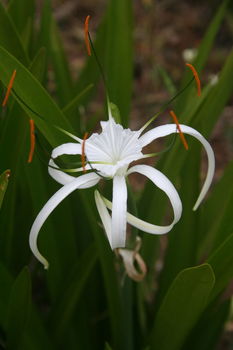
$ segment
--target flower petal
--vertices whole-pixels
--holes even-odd
[[[95,200],[97,208],[98,211],[104,227],[105,231],[111,247],[112,247],[112,243],[111,226],[111,217],[103,200],[98,190],[95,190]]]
[[[48,171],[51,177],[61,184],[64,185],[71,182],[75,179],[76,179],[76,176],[73,176],[69,175],[66,173],[55,164],[52,159],[50,159],[49,164]],[[83,167],[75,169],[74,173],[81,172],[83,171]],[[85,170],[91,170],[91,166],[88,164],[86,165],[85,166]],[[55,169],[53,168],[57,168],[57,170]]]
[[[53,161],[52,159],[54,159],[60,156],[65,154],[70,155],[80,155],[82,152],[81,145],[77,143],[67,143],[59,146],[55,148],[52,152],[51,158],[49,162],[49,164],[48,171],[51,177],[61,184],[64,185],[73,181],[76,177],[69,175],[65,173],[60,170],[57,170],[50,167],[50,166],[59,168]]]
[[[208,169],[205,181],[199,196],[192,210],[196,210],[202,201],[206,194],[211,184],[214,175],[215,167],[215,159],[213,151],[208,141],[196,130],[188,126],[180,124],[180,129],[181,127],[182,132],[190,135],[194,137],[201,142],[205,149],[207,153],[208,161]],[[140,141],[142,142],[143,147],[147,145],[154,140],[160,137],[166,136],[172,133],[178,133],[177,128],[175,124],[168,124],[161,126],[157,127],[149,131],[140,137]]]
[[[139,282],[143,280],[147,272],[147,268],[145,263],[140,254],[131,250],[119,248],[118,251],[119,255],[122,257],[125,268],[128,275],[131,279],[137,282]],[[140,267],[138,271],[135,266],[135,262],[136,262],[138,267]]]
[[[77,189],[86,188],[94,186],[100,179],[100,177],[94,173],[90,173],[81,176],[72,181],[61,188],[51,197],[39,213],[34,222],[31,229],[30,234],[29,241],[30,247],[33,253],[39,261],[43,264],[45,268],[48,268],[48,262],[40,253],[37,246],[37,238],[40,230],[45,221],[54,209],[58,206],[60,202],[64,199],[72,192]]]
[[[54,149],[53,149],[51,157],[54,159],[58,157],[59,156],[66,154],[71,155],[75,155],[79,154],[79,156],[82,152],[81,144],[75,143],[66,143],[59,146]]]
[[[126,228],[127,222],[126,218],[127,208],[127,188],[126,184],[125,177],[116,175],[113,179],[113,184],[112,217],[112,249],[121,247],[125,247],[126,235]]]
[[[174,211],[174,217],[173,221],[170,225],[164,226],[160,226],[151,224],[136,217],[129,213],[127,213],[127,222],[141,230],[153,234],[164,234],[168,232],[173,228],[174,224],[178,222],[181,216],[182,210],[182,204],[178,194],[175,188],[172,183],[168,179],[168,178],[159,171],[149,166],[145,165],[137,165],[129,169],[128,174],[135,172],[137,172],[146,176],[156,185],[166,193],[170,200]],[[107,208],[112,209],[112,203],[102,196]]]
[[[141,239],[138,235],[136,238],[136,245],[134,249],[132,250],[121,248],[118,249],[118,254],[122,257],[125,268],[127,273],[129,277],[135,281],[139,282],[143,280],[147,272],[147,268],[146,265],[139,252],[141,245]],[[137,267],[136,269],[135,263],[137,263]]]

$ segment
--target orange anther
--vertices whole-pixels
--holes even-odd
[[[88,15],[85,20],[84,30],[85,36],[85,42],[88,55],[91,56],[91,50],[89,38],[89,23],[90,15]]]
[[[30,125],[30,150],[28,159],[28,163],[31,163],[33,158],[35,147],[35,127],[34,122],[31,118],[29,121]]]
[[[81,159],[83,171],[84,173],[86,172],[85,165],[85,143],[88,136],[88,135],[87,131],[84,135],[82,145],[82,150]]]
[[[14,70],[8,85],[7,88],[6,94],[2,104],[3,108],[5,106],[7,102],[12,88],[16,74],[16,70]]]
[[[184,135],[180,127],[177,117],[174,112],[175,111],[170,110],[172,111],[169,111],[170,114],[174,121],[174,122],[176,125],[179,132],[180,137],[183,144],[186,150],[188,150],[188,145]]]
[[[198,74],[196,70],[192,64],[186,63],[186,66],[190,68],[192,72],[196,82],[197,88],[197,92],[198,96],[201,96],[201,84]]]

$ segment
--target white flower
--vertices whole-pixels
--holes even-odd
[[[147,157],[142,151],[144,147],[156,139],[174,133],[178,133],[176,124],[169,124],[157,127],[143,134],[144,127],[137,131],[132,131],[129,129],[125,129],[114,121],[110,115],[109,121],[101,123],[102,131],[100,134],[95,133],[85,140],[75,137],[76,143],[66,143],[54,149],[49,164],[49,174],[58,182],[63,185],[49,200],[42,209],[35,220],[31,229],[30,236],[30,246],[37,259],[47,268],[48,264],[47,260],[41,255],[37,247],[37,240],[38,234],[44,222],[60,202],[72,192],[77,189],[82,189],[94,186],[99,182],[102,177],[113,179],[112,203],[100,194],[98,190],[95,191],[95,199],[98,211],[112,249],[125,247],[126,243],[126,228],[127,222],[137,228],[145,232],[153,234],[164,234],[170,231],[179,220],[182,212],[182,204],[178,194],[175,188],[168,178],[159,171],[152,167],[147,165],[136,165],[129,167],[131,162]],[[127,194],[126,177],[133,173],[138,173],[143,175],[150,179],[153,183],[166,193],[172,205],[174,216],[172,223],[166,226],[159,226],[148,223],[134,216],[127,212]],[[207,152],[208,162],[208,169],[206,179],[200,194],[194,206],[195,211],[206,194],[210,186],[214,174],[215,162],[213,151],[209,144],[199,132],[192,128],[181,124],[180,127],[183,133],[191,135],[201,142]],[[72,176],[64,172],[55,164],[53,160],[58,157],[65,154],[70,155],[82,155],[84,150],[87,164],[84,168],[90,172],[77,177]],[[79,171],[84,170],[81,167]]]

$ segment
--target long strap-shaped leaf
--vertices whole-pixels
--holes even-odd
[[[12,288],[11,293],[9,300],[7,330],[7,338],[8,348],[14,350],[18,349],[20,345],[29,319],[29,315],[31,303],[31,281],[29,272],[28,268],[25,267],[20,273],[14,283]]]
[[[169,289],[162,303],[155,320],[151,335],[151,349],[168,350],[176,350],[180,349],[189,333],[197,321],[204,309],[211,291],[214,285],[215,278],[211,266],[207,264],[205,264],[195,267],[186,269],[179,273]]]
[[[23,64],[28,64],[29,60],[24,50],[23,45],[14,25],[14,24],[10,17],[5,10],[2,4],[0,2],[0,21],[1,25],[0,36],[0,40],[1,46],[2,46],[6,49],[12,54],[16,56]]]
[[[59,134],[53,126],[54,125],[62,127],[67,130],[71,129],[69,124],[62,112],[47,92],[33,75],[13,56],[3,48],[0,46],[0,63],[1,79],[6,86],[14,69],[16,69],[17,72],[13,88],[19,98],[18,102],[29,116],[34,119],[41,131],[47,138],[52,145],[63,142],[65,137],[60,133]],[[34,110],[37,114],[32,112],[30,109]],[[37,116],[38,113],[41,117]]]
[[[57,343],[60,343],[63,337],[67,330],[67,327],[70,327],[70,322],[79,302],[84,289],[88,278],[97,260],[97,253],[95,245],[93,245],[86,250],[81,258],[77,262],[69,275],[65,284],[65,289],[61,291],[58,299],[53,308],[50,320],[52,321],[49,323],[53,325],[53,330]]]
[[[132,72],[133,68],[132,59],[132,14],[132,0],[119,0],[117,1],[111,0],[109,4],[107,22],[107,46],[106,59],[107,83],[109,88],[110,98],[111,101],[118,106],[122,117],[122,122],[126,127],[128,124],[128,118],[130,107],[132,88]]]

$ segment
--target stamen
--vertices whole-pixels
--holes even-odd
[[[107,107],[109,119],[112,117],[110,102],[110,100],[108,90],[107,83],[105,75],[104,70],[101,63],[99,59],[96,51],[88,28],[90,16],[87,16],[85,22],[84,31],[85,29],[85,40],[87,51],[89,56],[91,56],[91,52],[93,52],[94,58],[96,62],[103,81],[106,92]]]
[[[169,100],[163,104],[157,113],[151,118],[149,120],[139,131],[139,134],[141,134],[156,118],[161,115],[161,113],[165,112],[168,106],[180,96],[191,84],[195,78],[193,77],[188,83]]]
[[[193,65],[189,63],[186,63],[186,66],[190,68],[192,72],[196,82],[197,88],[197,94],[200,98],[201,94],[201,83],[197,72]]]
[[[85,165],[85,143],[88,136],[88,135],[87,131],[84,135],[82,145],[82,150],[81,159],[83,171],[84,173],[86,172]]]
[[[89,25],[90,15],[88,15],[85,20],[84,30],[85,36],[85,42],[88,55],[91,56],[91,50],[89,38]]]
[[[174,122],[176,125],[179,132],[180,137],[183,144],[186,150],[188,150],[188,145],[184,135],[180,127],[177,117],[172,109],[171,111],[169,111],[170,114],[174,121]]]
[[[6,103],[7,103],[11,90],[13,86],[14,81],[16,74],[16,70],[14,70],[8,85],[7,88],[6,94],[2,104],[2,107],[5,107]]]
[[[35,147],[35,127],[34,122],[31,118],[29,121],[30,125],[30,150],[28,159],[28,163],[31,163],[33,158]]]

